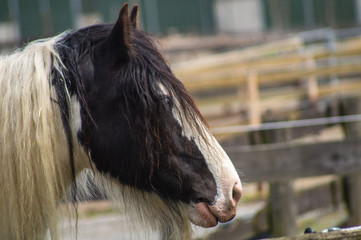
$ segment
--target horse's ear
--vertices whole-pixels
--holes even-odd
[[[130,21],[131,25],[135,28],[137,28],[137,24],[138,12],[138,4],[135,4],[132,9],[131,12],[130,17]]]
[[[110,61],[111,63],[115,63],[121,61],[127,60],[129,56],[130,46],[130,21],[128,11],[128,5],[129,4],[125,3],[120,10],[118,20],[117,20],[108,36],[95,50],[95,61],[101,60],[103,62],[104,58],[106,58],[106,62]]]

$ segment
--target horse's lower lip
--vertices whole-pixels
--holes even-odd
[[[195,210],[199,216],[200,217],[200,221],[196,223],[195,224],[199,226],[207,228],[208,227],[213,227],[217,225],[218,223],[218,218],[212,213],[207,204],[208,203],[202,202],[195,204]]]

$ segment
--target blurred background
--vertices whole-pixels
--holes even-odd
[[[361,151],[359,139],[361,135],[361,0],[128,0],[129,5],[136,3],[140,5],[140,27],[156,36],[161,50],[167,57],[176,75],[185,85],[209,123],[211,130],[230,156],[244,183],[244,195],[235,220],[208,230],[195,228],[196,238],[231,240],[286,236],[302,233],[307,226],[317,231],[333,227],[347,227],[361,225]],[[0,53],[6,54],[32,40],[52,36],[67,30],[104,22],[114,22],[124,1],[110,0],[0,0]],[[138,235],[129,231],[133,226],[104,198],[96,201],[79,205],[79,239],[126,239]],[[65,224],[65,239],[70,239],[69,226]],[[150,239],[159,237],[155,232],[153,236],[139,237],[139,239]]]
[[[361,23],[361,1],[357,0],[246,0],[185,0],[181,1],[171,0],[128,0],[130,5],[136,3],[140,4],[140,20],[142,29],[158,36],[165,36],[175,34],[190,34],[199,36],[206,35],[229,34],[236,35],[248,33],[281,32],[311,29],[328,26],[335,27],[345,27],[356,26]],[[60,33],[68,29],[77,28],[91,24],[102,22],[112,22],[117,17],[118,11],[125,1],[117,0],[74,0],[70,1],[52,0],[0,0],[0,44],[8,44],[27,41]]]

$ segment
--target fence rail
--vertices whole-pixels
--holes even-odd
[[[307,234],[296,236],[290,237],[272,238],[272,240],[320,240],[318,239],[327,240],[356,240],[361,239],[361,232],[358,228],[358,230],[354,230],[350,229],[350,230],[339,231],[335,231],[327,233],[319,233]]]
[[[252,182],[265,181],[270,182],[288,180],[300,178],[336,174],[344,174],[361,171],[361,140],[355,140],[353,141],[339,141],[314,144],[290,145],[292,144],[279,144],[260,146],[252,146],[248,151],[243,148],[237,149],[226,149],[236,168],[241,170],[245,175],[244,177],[246,182]]]

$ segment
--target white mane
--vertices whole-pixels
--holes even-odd
[[[53,66],[60,70],[58,54],[53,49],[55,38],[32,43],[23,50],[0,58],[0,139],[0,239],[42,239],[48,228],[51,238],[55,239],[57,235],[57,209],[61,199],[65,192],[71,178],[69,164],[65,164],[68,160],[68,152],[66,139],[61,120],[59,108],[56,103],[56,95],[49,83],[51,72]]]

